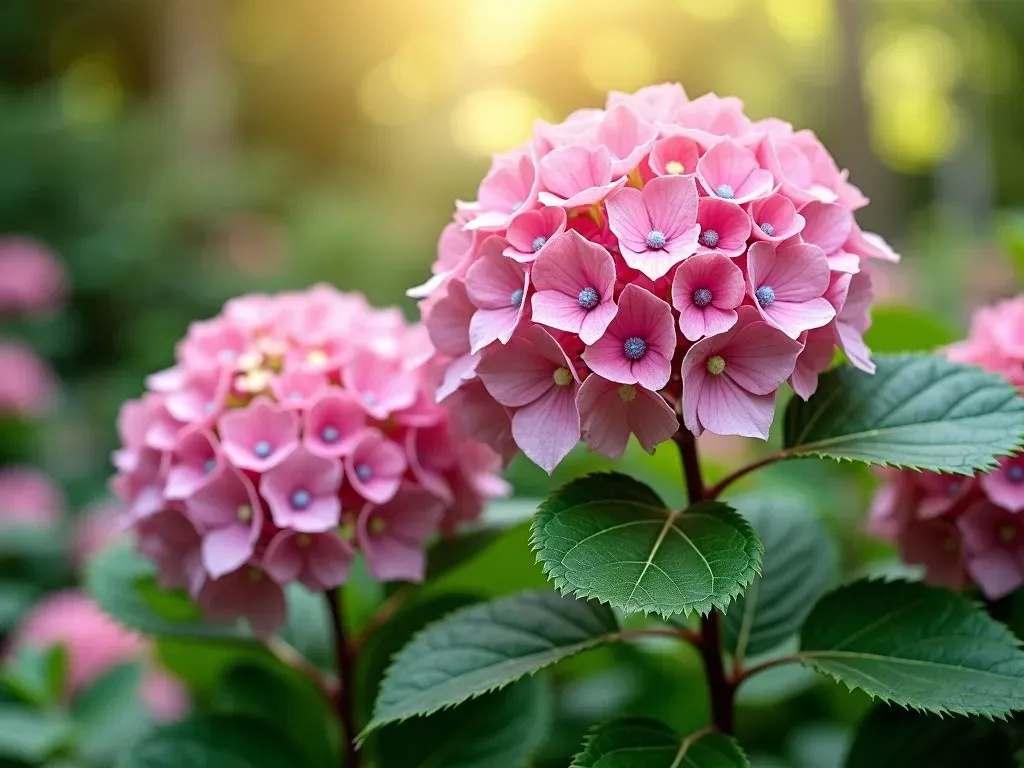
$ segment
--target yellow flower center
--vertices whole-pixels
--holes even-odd
[[[706,365],[708,372],[716,376],[720,375],[724,372],[726,365],[725,361],[720,355],[715,355],[707,359]]]
[[[1000,527],[998,534],[1000,540],[1005,543],[1013,542],[1017,537],[1017,531],[1015,527],[1009,524],[1005,524]]]
[[[345,522],[339,527],[338,532],[341,537],[347,541],[352,541],[355,536],[355,525],[351,522]]]
[[[681,162],[675,161],[671,161],[665,164],[665,169],[668,174],[677,175],[683,174],[685,171],[685,167]]]
[[[270,373],[262,369],[256,369],[244,374],[239,375],[235,381],[235,388],[240,392],[253,394],[265,391],[269,387],[270,381]]]
[[[249,568],[247,576],[250,582],[257,583],[261,581],[263,577],[263,572],[255,568]]]
[[[259,368],[262,364],[263,360],[263,355],[257,351],[248,351],[239,356],[237,363],[239,368],[244,371],[252,371]]]
[[[377,517],[370,520],[369,528],[372,535],[380,535],[386,530],[387,526],[386,521],[382,518]]]
[[[624,384],[619,387],[617,391],[620,400],[625,403],[630,403],[634,401],[637,395],[635,386],[628,384]]]
[[[309,547],[312,542],[311,536],[303,533],[297,537],[297,543],[300,548],[305,548]]]
[[[237,518],[240,522],[247,523],[252,519],[253,511],[250,505],[243,505],[238,507],[236,514]]]
[[[572,375],[568,368],[564,367],[560,367],[553,372],[553,381],[555,386],[562,387],[568,386],[572,383],[573,379]]]
[[[311,350],[307,355],[307,362],[311,365],[317,367],[323,367],[328,361],[328,355],[322,350],[316,349],[318,350]]]

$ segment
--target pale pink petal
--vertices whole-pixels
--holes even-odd
[[[849,209],[839,204],[822,202],[815,200],[804,205],[799,211],[806,221],[801,237],[804,241],[818,246],[827,254],[831,255],[841,250],[849,237],[853,226],[853,215]]]
[[[535,402],[516,410],[512,420],[512,432],[516,442],[527,457],[550,474],[580,440],[581,433],[580,418],[575,399],[577,388],[576,384],[563,387],[555,386]]]
[[[523,337],[515,337],[503,348],[485,354],[477,367],[477,373],[489,393],[500,403],[506,406],[515,407],[526,405],[536,400],[553,386],[552,376],[555,368],[549,360],[538,354],[534,346]]]
[[[774,393],[763,395],[754,395],[744,389],[727,376],[708,375],[704,380],[697,408],[700,422],[707,430],[720,435],[733,435],[759,438],[767,440],[774,415]]]
[[[966,568],[970,576],[978,585],[989,600],[998,600],[1024,585],[1024,573],[1013,554],[1004,549],[994,549],[983,553],[967,556]]]
[[[367,424],[366,414],[359,402],[345,392],[335,391],[322,398],[305,414],[303,443],[311,453],[326,456],[345,456],[353,450]]]
[[[203,567],[212,577],[216,579],[241,567],[254,553],[254,543],[248,526],[240,524],[213,531],[203,536],[201,551]]]
[[[802,351],[803,345],[766,323],[756,321],[744,325],[719,352],[726,362],[724,375],[752,394],[759,395],[773,395],[778,388],[793,372],[798,354]]]
[[[534,322],[556,329],[578,334],[590,312],[581,306],[578,299],[561,292],[553,291],[539,291],[532,296],[532,318]],[[610,306],[614,316],[614,305],[607,301],[606,306]]]
[[[642,193],[643,202],[648,212],[651,228],[660,231],[669,242],[690,231],[697,222],[698,198],[696,184],[693,177],[671,176],[653,178],[645,187]]]
[[[641,254],[647,250],[646,238],[654,228],[647,210],[642,192],[631,187],[624,187],[608,198],[607,207],[609,227],[619,240],[620,245]]]

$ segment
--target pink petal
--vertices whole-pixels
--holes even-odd
[[[727,376],[708,375],[705,379],[697,407],[700,422],[707,430],[720,435],[733,435],[768,439],[769,431],[774,415],[775,394],[755,395],[744,389]]]
[[[471,345],[471,351],[474,355],[496,341],[506,344],[513,335],[521,320],[528,300],[524,293],[520,306],[510,305],[504,308],[491,310],[485,309],[479,309],[474,315],[470,323],[469,334]]]
[[[366,414],[359,402],[346,393],[336,390],[321,399],[305,414],[303,443],[311,453],[324,456],[345,456],[353,450],[367,424]]]
[[[798,354],[802,351],[803,345],[764,322],[751,322],[740,329],[719,353],[727,361],[724,376],[754,395],[774,395],[778,388],[793,372]]]
[[[601,304],[586,313],[579,330],[580,340],[585,344],[594,344],[602,337],[617,313],[617,306],[610,300]]]
[[[793,302],[777,300],[769,306],[762,309],[762,315],[774,325],[795,340],[804,331],[823,327],[833,320],[835,316],[835,309],[825,298],[817,298],[801,302]]]
[[[251,557],[254,551],[254,544],[248,527],[244,525],[235,525],[210,532],[203,537],[201,551],[203,567],[215,579],[238,569]]]
[[[848,209],[839,204],[827,203],[815,200],[804,205],[800,211],[806,222],[801,234],[803,241],[819,246],[825,253],[830,255],[841,250],[853,228],[853,215]]]
[[[670,163],[676,163],[682,166],[682,170],[676,173],[691,175],[695,173],[700,153],[699,145],[691,139],[680,136],[672,136],[658,140],[653,146],[648,162],[652,170],[658,175],[670,175],[668,168]]]
[[[698,236],[698,248],[699,252],[718,251],[732,257],[738,256],[747,250],[747,241],[751,233],[751,220],[747,213],[738,205],[732,202],[715,197],[701,197],[698,203],[698,220],[702,234],[712,229],[718,236],[718,242],[713,246],[705,246]]]
[[[668,241],[678,238],[691,230],[697,222],[698,198],[694,177],[670,176],[653,178],[644,188],[642,194],[644,204],[648,212],[652,229],[662,232]],[[696,233],[693,233],[693,248],[696,248]]]
[[[660,395],[642,388],[616,384],[592,374],[584,383],[577,396],[577,403],[581,412],[583,431],[589,448],[612,458],[620,457],[627,445],[629,434],[633,432],[644,449],[652,454],[657,445],[670,439],[678,428],[678,418]],[[626,394],[626,399],[620,394],[625,388]]]
[[[512,432],[516,442],[527,457],[550,474],[561,461],[578,444],[581,434],[580,417],[575,400],[577,386],[554,387],[534,403],[516,411],[512,420]]]
[[[477,308],[493,310],[508,308],[511,304],[510,298],[515,291],[524,290],[528,282],[526,271],[522,265],[498,252],[480,259],[467,272],[465,285],[469,299]]]
[[[532,318],[534,322],[556,329],[578,334],[589,312],[581,306],[578,299],[557,291],[539,291],[532,296]],[[614,315],[614,305],[606,304],[611,307]]]
[[[624,187],[608,198],[607,207],[609,227],[619,240],[620,246],[628,248],[637,254],[647,251],[646,237],[654,229],[642,192],[631,187]]]
[[[303,564],[303,558],[301,550],[296,545],[295,541],[296,537],[310,534],[301,534],[288,530],[283,530],[276,533],[267,546],[262,559],[262,566],[271,577],[280,584],[284,585],[296,580],[301,572]]]
[[[536,348],[523,337],[515,337],[505,346],[486,353],[477,367],[477,373],[489,393],[501,404],[510,407],[524,406],[536,400],[552,387],[555,367],[551,362],[537,352]]]
[[[994,549],[984,553],[968,556],[966,566],[969,575],[978,585],[989,600],[998,600],[1024,585],[1024,575],[1014,556],[1005,549]]]
[[[610,297],[615,284],[615,268],[613,259],[606,249],[584,238],[573,229],[558,236],[546,246],[543,257],[538,259],[533,268],[531,279],[536,291],[557,291],[577,299],[581,290],[587,287],[594,288],[602,298]]]

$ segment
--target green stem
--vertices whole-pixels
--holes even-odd
[[[345,758],[342,764],[345,768],[360,768],[361,760],[355,741],[357,733],[355,714],[355,699],[354,650],[346,635],[340,589],[335,588],[325,593],[331,615],[334,640],[336,661],[340,686],[336,700],[336,707],[343,731],[343,747],[341,751]]]

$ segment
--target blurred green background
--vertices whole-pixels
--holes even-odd
[[[492,154],[527,138],[534,118],[559,120],[575,108],[601,105],[609,89],[631,90],[653,82],[680,81],[692,97],[710,90],[743,98],[752,117],[776,116],[816,131],[872,202],[857,218],[904,253],[904,263],[877,274],[875,325],[867,340],[875,350],[929,349],[962,335],[972,307],[1018,291],[1024,260],[1024,121],[1024,1],[1008,0],[596,0],[583,4],[557,0],[6,0],[0,6],[0,235],[28,235],[46,244],[66,266],[71,290],[67,304],[47,318],[4,320],[0,336],[22,339],[52,364],[61,383],[57,407],[44,419],[7,418],[0,425],[0,464],[27,463],[59,480],[73,514],[103,497],[119,403],[140,393],[144,374],[169,365],[189,322],[215,314],[225,299],[243,292],[294,288],[323,280],[416,313],[403,291],[425,278],[455,198],[472,199]],[[620,707],[658,715],[684,731],[705,717],[698,667],[691,657],[621,648],[584,657],[559,671],[561,723],[549,748],[552,766],[575,747],[583,726]],[[776,681],[752,716],[741,715],[741,738],[783,765],[810,768],[832,765],[864,702],[827,683],[810,688],[801,677]],[[803,495],[839,536],[848,573],[888,554],[858,534],[872,485],[867,475],[829,465],[796,463],[775,468],[760,479],[761,490]],[[544,583],[519,527],[498,541],[484,558],[448,575],[437,591],[463,591],[501,593]],[[677,502],[683,495],[673,446],[651,458],[631,450],[622,465]],[[732,440],[701,440],[712,474],[721,473],[758,447]],[[523,497],[541,497],[553,481],[517,460],[510,476]],[[554,483],[605,464],[578,452],[558,470]],[[786,685],[805,692],[777,707]],[[631,656],[630,669],[607,664],[612,656]],[[790,731],[795,711],[813,726]]]

